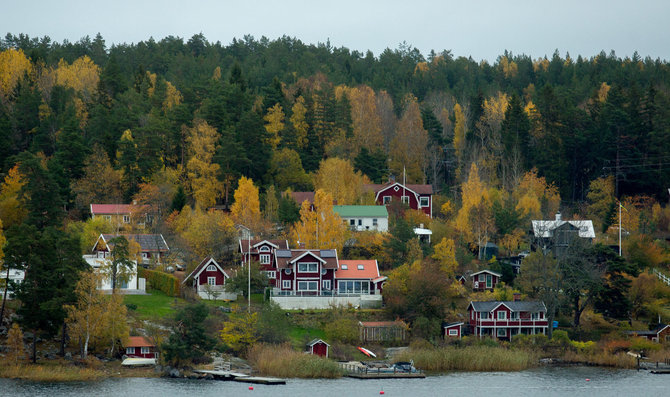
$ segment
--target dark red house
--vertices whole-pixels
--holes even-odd
[[[211,257],[207,257],[183,280],[182,284],[186,286],[190,282],[197,294],[204,299],[233,299],[225,294],[224,289],[226,279],[230,277],[221,266]]]
[[[545,304],[540,301],[472,301],[468,307],[468,323],[472,334],[479,337],[487,336],[504,340],[510,340],[514,335],[523,334],[546,334],[548,326],[546,315],[547,310]]]
[[[500,282],[501,274],[494,272],[490,270],[484,270],[471,274],[472,284],[474,291],[493,291],[499,282]]]
[[[648,339],[648,340],[661,343],[670,341],[670,325],[660,324],[657,328],[653,330],[639,331],[628,331],[627,334],[629,335],[641,337]]]
[[[335,290],[335,273],[338,268],[338,262],[337,251],[333,249],[322,250],[296,249],[282,249],[276,251],[276,286],[278,295],[299,295],[303,296],[332,294]]]
[[[157,358],[158,354],[156,351],[156,346],[149,338],[142,336],[131,336],[125,344],[125,355],[131,358]]]
[[[378,205],[386,205],[396,201],[407,203],[411,209],[420,210],[432,218],[432,196],[433,192],[432,185],[422,184],[410,184],[404,185],[398,182],[391,182],[384,184],[370,184],[364,185],[364,189],[371,190],[375,193],[375,200]]]
[[[261,271],[265,272],[269,280],[270,286],[274,287],[278,286],[277,280],[276,253],[277,250],[289,250],[288,240],[255,240],[239,239],[239,249],[242,260],[242,266],[245,266],[248,260],[260,262]]]
[[[316,355],[327,358],[328,354],[329,346],[331,346],[321,339],[314,339],[307,344],[307,349],[310,354]]]
[[[441,325],[443,330],[442,334],[445,339],[450,338],[454,338],[461,339],[462,335],[462,328],[463,322],[445,322]]]

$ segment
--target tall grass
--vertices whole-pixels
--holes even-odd
[[[0,377],[34,381],[57,382],[86,381],[100,380],[108,376],[102,371],[91,368],[83,368],[74,366],[52,365],[38,365],[19,364],[15,365],[0,365]]]
[[[473,346],[459,347],[447,346],[438,348],[426,349],[428,348],[410,349],[401,353],[395,357],[393,361],[408,361],[413,360],[416,367],[428,371],[518,371],[537,365],[538,359],[535,353],[528,351],[487,346]]]
[[[337,363],[331,360],[317,356],[307,354],[293,350],[289,344],[277,345],[257,344],[248,352],[248,359],[259,372],[264,375],[285,378],[336,378],[343,375]]]
[[[589,354],[570,351],[566,351],[561,358],[566,362],[570,363],[579,364],[602,366],[631,369],[632,368],[636,368],[636,359],[634,357],[622,352],[616,353],[612,353],[605,351],[600,351]]]

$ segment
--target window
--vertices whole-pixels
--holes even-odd
[[[358,264],[357,267],[358,270],[364,270],[364,265],[362,264]]]
[[[355,221],[354,219],[350,219],[349,222],[350,226],[355,226]]]
[[[507,335],[507,330],[504,328],[498,328],[497,331],[497,336],[500,337],[506,337]]]
[[[216,267],[213,265],[208,265],[206,269],[206,271],[216,271]]]
[[[111,215],[104,215],[103,218],[107,221],[111,222]]]
[[[270,248],[266,246],[261,246],[263,247],[260,247],[259,251],[264,252],[270,251]]]
[[[358,226],[362,226],[362,219],[358,219]]]
[[[480,274],[478,277],[478,281],[480,282],[484,282],[485,280],[485,276],[484,274]]]
[[[331,280],[323,280],[322,283],[322,288],[325,290],[330,290],[331,288]]]
[[[486,277],[486,288],[492,288],[492,276],[487,274]]]
[[[268,279],[275,279],[276,277],[276,272],[274,271],[266,271],[265,274],[267,275]]]
[[[448,331],[448,335],[451,336],[458,336],[458,330],[456,329],[449,329]]]
[[[123,215],[123,223],[127,223],[126,224],[130,223],[130,216],[128,215]]]
[[[282,283],[282,288],[285,289],[291,289],[291,280],[283,280]]]
[[[519,312],[511,312],[511,320],[519,320]]]
[[[342,270],[348,270],[348,265],[344,264],[342,264],[341,267]]]
[[[539,318],[539,313],[534,312],[532,313],[531,314],[531,319],[534,320],[539,320],[540,316]]]
[[[298,281],[297,283],[297,287],[298,291],[317,291],[318,289],[318,281]]]
[[[430,206],[430,202],[429,197],[420,197],[420,207],[428,207]]]
[[[299,263],[298,266],[298,271],[301,272],[307,272],[311,273],[318,272],[318,263]]]
[[[147,259],[149,258],[149,254],[146,252],[144,252],[141,254],[143,259]]]
[[[216,277],[208,277],[207,280],[207,284],[211,286],[215,286],[216,284]]]
[[[346,280],[348,281],[338,281],[338,287],[339,293],[358,293],[365,294],[369,293],[369,281],[358,281],[350,280],[352,281]]]
[[[374,218],[373,217],[372,223],[374,227],[375,225],[375,227],[378,226],[378,219]]]
[[[141,347],[141,354],[150,354],[150,348],[148,347]]]
[[[506,320],[507,318],[507,312],[501,310],[497,312],[497,319],[500,320]]]
[[[392,199],[392,196],[383,196],[383,204],[385,205],[391,203]]]
[[[126,350],[126,355],[136,354],[135,353],[135,348],[133,347],[127,347]]]
[[[402,196],[401,198],[401,202],[405,204],[409,204],[409,196]]]
[[[490,313],[486,312],[481,312],[480,318],[484,320],[488,319],[489,316],[487,315]]]
[[[260,254],[260,264],[270,264],[270,254]]]

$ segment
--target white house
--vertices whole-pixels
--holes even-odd
[[[385,206],[377,205],[333,205],[333,211],[339,215],[352,230],[357,231],[371,231],[388,232],[388,212]]]
[[[25,278],[25,272],[24,270],[9,268],[9,272],[4,268],[0,273],[0,298],[4,295],[5,291],[5,287],[7,284],[7,280],[16,284],[20,284]],[[7,298],[9,299],[13,298],[13,293],[10,289],[7,293]]]

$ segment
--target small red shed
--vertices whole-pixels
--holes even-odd
[[[330,345],[321,339],[315,339],[310,342],[306,345],[310,354],[321,356],[327,358],[328,356],[328,350]]]
[[[156,346],[150,339],[143,336],[130,336],[127,343],[125,343],[125,355],[131,358],[157,358]]]
[[[446,338],[456,338],[461,339],[462,335],[462,328],[463,322],[453,322],[447,323],[446,321],[443,325],[443,336],[446,340]]]

